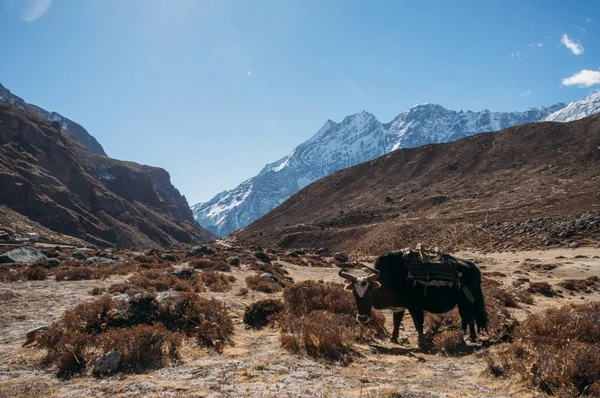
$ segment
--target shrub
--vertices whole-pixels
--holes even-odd
[[[63,268],[62,266],[54,271],[56,281],[61,281],[66,280],[70,281],[81,280],[88,280],[93,279],[93,273],[91,269],[87,267],[69,267]]]
[[[282,287],[271,279],[263,278],[259,275],[249,276],[245,279],[247,285],[250,289],[267,293],[275,293],[281,291]]]
[[[200,274],[200,279],[205,286],[209,288],[210,291],[217,292],[222,292],[227,291],[231,289],[231,282],[235,282],[235,278],[231,275],[226,275],[216,271],[212,270],[205,270]]]
[[[256,329],[260,329],[267,325],[274,320],[274,316],[283,310],[284,306],[282,300],[269,299],[256,302],[247,307],[246,307],[243,319],[244,324]]]
[[[283,347],[295,353],[305,353],[311,356],[331,360],[349,361],[353,355],[353,344],[360,341],[367,342],[387,335],[384,325],[385,317],[373,309],[371,313],[371,321],[366,325],[358,324],[354,318],[355,308],[354,300],[351,294],[343,289],[341,285],[308,280],[292,285],[284,290],[284,310],[278,318],[281,327],[280,340]]]
[[[231,272],[231,266],[227,262],[221,261],[217,261],[209,259],[205,259],[195,259],[191,260],[188,264],[195,269],[208,270],[227,272]]]
[[[104,288],[99,287],[95,287],[90,291],[90,295],[95,296],[101,295],[105,290]]]
[[[551,285],[546,282],[531,282],[529,288],[526,290],[531,293],[538,293],[543,295],[547,297],[551,297],[556,296],[556,293],[553,289]]]
[[[433,344],[436,349],[440,352],[444,352],[448,355],[453,355],[459,353],[468,351],[468,347],[465,342],[464,337],[464,333],[460,330],[445,330],[433,338]]]
[[[569,279],[559,283],[559,287],[560,286],[569,291],[574,292],[581,292],[589,294],[596,290],[600,287],[599,278],[596,276],[592,276],[585,279]]]
[[[24,275],[27,280],[45,280],[47,276],[47,272],[46,271],[43,267],[35,265],[31,265],[26,268],[24,272]]]
[[[516,342],[502,349],[488,352],[485,356],[489,371],[498,376],[519,375],[525,380],[547,393],[562,396],[596,395],[600,384],[600,328],[598,324],[600,317],[600,302],[581,305],[571,305],[556,309],[550,309],[539,315],[530,315],[516,330]]]

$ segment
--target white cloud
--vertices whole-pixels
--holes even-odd
[[[249,76],[253,75],[251,74],[253,73],[249,70],[247,70],[246,74]]]
[[[590,18],[586,18],[586,23],[593,23],[594,21],[594,19]]]
[[[596,84],[600,84],[600,71],[582,70],[569,77],[562,80],[562,85],[567,86],[576,85],[579,87],[589,87]]]
[[[560,43],[564,45],[576,55],[581,55],[584,51],[584,49],[582,45],[573,41],[569,38],[567,34],[563,34],[562,38]]]
[[[543,45],[543,43],[537,43],[533,42],[533,43],[528,44],[528,47],[532,47],[530,48],[537,47],[542,47]]]
[[[530,90],[528,90],[526,91],[522,93],[521,92],[521,96],[525,96],[524,97],[528,96],[532,94],[532,91]]]

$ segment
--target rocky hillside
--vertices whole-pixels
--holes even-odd
[[[107,156],[101,144],[80,125],[77,123],[55,112],[50,112],[42,108],[35,105],[26,103],[23,99],[13,94],[0,83],[0,101],[2,100],[7,101],[23,111],[29,111],[37,114],[50,121],[57,122],[60,124],[61,128],[68,132],[71,136],[79,141],[90,151],[102,155]]]
[[[399,150],[353,167],[339,171],[304,188],[267,215],[231,236],[240,243],[260,244],[269,247],[326,247],[375,254],[387,250],[423,242],[429,245],[455,249],[469,247],[488,250],[539,246],[597,244],[600,235],[600,114],[570,123],[541,122],[509,128],[498,132],[474,135],[454,142]]]
[[[146,247],[163,247],[212,241],[215,236],[201,228],[195,222],[186,200],[171,184],[169,174],[162,169],[112,159],[90,151],[84,143],[63,129],[62,121],[50,121],[29,107],[16,106],[7,101],[0,101],[0,204],[55,232],[77,238],[101,246],[111,246],[135,248]],[[1,212],[0,224],[9,225],[2,218],[6,212]]]
[[[387,124],[380,123],[375,116],[366,111],[347,117],[339,124],[329,120],[314,136],[300,145],[286,157],[268,165],[256,176],[244,182],[234,189],[220,193],[208,202],[193,206],[194,216],[199,223],[216,234],[223,236],[246,226],[283,202],[289,197],[303,187],[338,170],[370,160],[397,149],[415,147],[430,143],[448,142],[482,132],[495,131],[512,126],[540,120],[565,106],[561,103],[548,108],[529,109],[523,112],[453,111],[436,104],[420,104],[402,113]]]

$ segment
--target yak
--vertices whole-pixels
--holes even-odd
[[[438,261],[432,261],[427,254],[408,249],[381,254],[375,261],[374,268],[366,267],[370,272],[366,277],[356,277],[341,269],[338,274],[349,282],[344,288],[353,292],[358,312],[355,320],[361,323],[369,323],[371,308],[382,309],[392,309],[394,326],[391,338],[392,342],[398,343],[398,336],[405,310],[409,311],[418,334],[419,347],[423,347],[425,343],[423,328],[425,311],[438,314],[447,312],[458,306],[464,332],[469,325],[470,336],[471,340],[476,340],[475,322],[479,330],[487,328],[487,315],[481,285],[481,274],[479,269],[471,262],[453,257],[447,254],[436,251]]]

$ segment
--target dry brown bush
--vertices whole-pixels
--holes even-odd
[[[224,292],[229,290],[232,288],[231,283],[235,281],[235,277],[231,275],[226,275],[216,271],[212,270],[206,270],[201,273],[200,278],[202,282],[210,291],[217,292]]]
[[[249,276],[245,279],[247,285],[250,289],[267,293],[275,293],[281,291],[282,289],[281,285],[275,282],[271,279],[263,278],[259,275]]]
[[[168,290],[184,291],[188,292],[192,291],[199,292],[203,290],[201,283],[195,274],[189,281],[181,279],[175,275],[170,274],[162,270],[147,270],[133,275],[129,278],[129,282],[132,286],[143,290],[160,292]]]
[[[280,340],[283,347],[295,353],[305,353],[311,356],[330,360],[349,361],[353,355],[353,344],[359,341],[366,342],[386,336],[387,332],[384,326],[385,320],[384,316],[377,311],[372,310],[370,323],[366,325],[358,324],[354,318],[355,308],[354,298],[349,292],[345,291],[341,285],[319,281],[309,280],[294,284],[284,290],[284,310],[278,318],[281,327]]]
[[[175,360],[184,334],[195,339],[201,345],[212,345],[215,340],[230,342],[233,331],[233,323],[224,304],[214,299],[209,300],[192,293],[182,293],[159,302],[153,293],[135,294],[128,301],[116,300],[107,295],[90,302],[82,303],[68,310],[46,331],[42,334],[39,342],[41,347],[48,350],[45,362],[49,365],[55,365],[60,376],[67,377],[84,371],[95,358],[103,353],[115,349],[122,353],[123,357],[120,371],[136,372],[161,366],[167,362]]]
[[[600,289],[600,279],[596,276],[592,276],[585,279],[568,279],[558,284],[565,289],[571,292],[581,292],[589,294],[596,290]]]
[[[24,277],[28,280],[45,280],[47,277],[47,271],[41,266],[35,265],[31,265],[27,267],[26,267],[24,271]]]
[[[87,280],[94,279],[94,274],[91,268],[79,266],[80,267],[65,267],[64,269],[62,265],[54,271],[54,274],[56,281],[61,281],[66,280],[70,281],[81,280]]]
[[[547,297],[552,297],[556,296],[556,292],[553,289],[551,285],[546,282],[531,282],[529,288],[526,290],[531,293],[536,293],[541,294]]]
[[[212,259],[207,259],[201,258],[199,259],[194,259],[189,261],[188,265],[196,269],[206,270],[210,270],[226,272],[231,272],[231,266],[227,262],[223,261],[216,261]]]
[[[282,301],[277,299],[269,299],[256,302],[247,307],[246,308],[243,318],[243,322],[251,328],[260,329],[266,326],[270,323],[274,321],[274,316],[280,313],[284,309],[284,305]]]
[[[582,395],[597,396],[600,380],[600,302],[581,305],[573,305],[547,310],[541,314],[529,316],[515,331],[515,342],[506,347],[486,353],[485,359],[492,374],[499,376],[517,375],[547,393],[562,396],[577,396]]]
[[[105,289],[100,287],[95,287],[90,291],[90,295],[95,296],[101,295],[101,294],[105,292]]]
[[[482,287],[485,296],[493,298],[506,307],[513,308],[518,308],[519,306],[517,301],[517,297],[513,293],[501,288],[501,284],[498,282],[489,278],[483,277],[482,280]]]
[[[468,351],[468,347],[464,339],[464,333],[460,330],[445,330],[439,334],[435,335],[433,339],[433,344],[436,349],[440,352],[442,352],[448,355],[453,355],[466,352]]]

